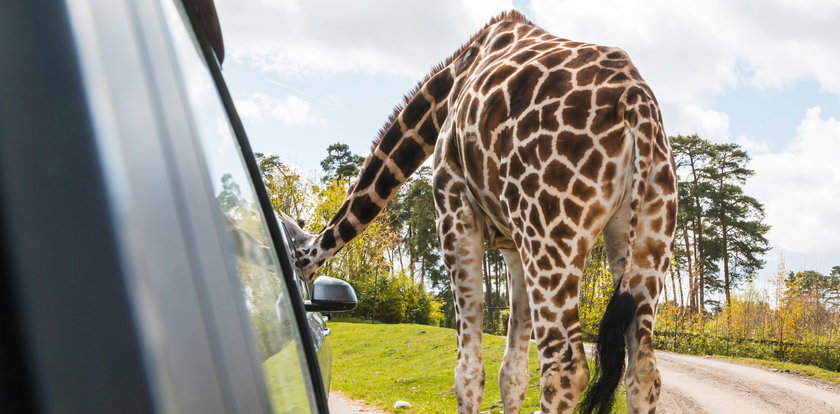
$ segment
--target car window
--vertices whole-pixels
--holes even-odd
[[[259,207],[254,187],[247,172],[242,153],[236,140],[220,96],[183,10],[171,0],[161,0],[173,41],[183,83],[189,98],[195,130],[206,161],[218,205],[225,218],[228,232],[237,257],[237,268],[241,284],[241,290],[262,358],[261,365],[275,413],[301,413],[316,412],[315,398],[295,317],[276,252],[273,247],[262,211]]]

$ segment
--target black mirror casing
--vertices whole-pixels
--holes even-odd
[[[357,300],[355,292],[353,288],[348,282],[338,279],[326,276],[320,276],[313,282],[311,300],[305,303],[306,310],[312,312],[344,312],[351,311],[357,307]]]

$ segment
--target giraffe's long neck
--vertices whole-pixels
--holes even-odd
[[[417,87],[415,93],[407,95],[404,107],[397,111],[381,133],[378,141],[374,143],[371,153],[361,168],[359,174],[338,211],[320,232],[302,243],[298,242],[298,264],[308,276],[364,230],[384,208],[400,187],[420,166],[433,153],[440,129],[448,114],[449,97],[470,55],[475,53],[474,48],[467,48],[459,57],[436,72]]]
[[[513,29],[515,23],[531,23],[517,11],[508,11],[493,19],[463,47],[448,59],[411,93],[407,95],[404,107],[397,110],[381,133],[350,191],[336,214],[318,234],[312,235],[303,232],[294,221],[285,216],[284,219],[297,244],[296,256],[298,264],[310,278],[318,268],[366,228],[384,208],[400,187],[433,152],[440,131],[450,111],[449,105],[487,51],[494,38],[497,44],[504,44],[506,33]]]

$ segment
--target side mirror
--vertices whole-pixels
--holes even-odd
[[[356,308],[357,304],[357,299],[354,290],[350,284],[345,281],[326,276],[319,276],[314,282],[310,301],[305,302],[305,307],[307,311],[314,312],[343,312],[350,311]]]

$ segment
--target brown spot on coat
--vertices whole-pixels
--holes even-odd
[[[536,192],[540,185],[539,176],[535,173],[531,173],[521,179],[521,184],[522,192],[529,197],[533,197],[536,196]]]
[[[558,153],[566,156],[566,157],[573,165],[577,165],[580,161],[593,146],[592,138],[585,134],[578,134],[568,131],[563,131],[558,136],[556,145]]]
[[[539,194],[538,201],[542,211],[546,224],[550,223],[560,215],[560,199],[546,191],[541,191]]]
[[[520,140],[524,140],[528,138],[532,134],[536,132],[540,129],[539,111],[533,110],[523,117],[517,124],[517,136]]]
[[[568,198],[563,201],[563,212],[566,217],[570,220],[575,223],[579,223],[583,211],[583,207],[578,204],[573,200]]]
[[[495,51],[503,48],[511,44],[514,39],[513,34],[509,33],[505,33],[499,36],[498,36],[491,46],[491,50]]]
[[[572,188],[572,192],[585,203],[594,197],[596,193],[596,189],[589,185],[579,179],[574,182]]]
[[[544,170],[543,179],[544,183],[552,186],[561,192],[564,192],[569,186],[570,181],[574,175],[573,171],[560,162],[555,160],[548,164]]]
[[[598,177],[603,160],[603,157],[600,152],[596,151],[592,151],[589,155],[585,163],[581,166],[580,171],[581,174],[593,180],[594,181],[598,181]]]
[[[540,123],[542,128],[549,131],[554,131],[558,130],[560,126],[557,112],[560,106],[560,101],[545,105],[541,110]]]
[[[592,92],[589,90],[578,90],[570,92],[565,100],[562,114],[562,118],[565,124],[577,129],[583,129],[586,127],[591,106],[591,98]]]
[[[400,169],[405,177],[409,177],[429,155],[414,139],[404,139],[391,155],[392,160]],[[388,191],[392,190],[397,186],[393,186]]]
[[[560,69],[550,72],[541,85],[535,99],[538,103],[546,100],[549,98],[560,98],[566,95],[570,91],[572,90],[571,73],[566,70]]]
[[[504,99],[504,94],[498,90],[488,96],[483,106],[478,125],[480,131],[483,136],[491,137],[494,130],[506,120],[508,116],[508,109]]]
[[[619,155],[624,145],[625,136],[623,127],[614,129],[604,137],[600,139],[600,143],[604,148],[608,157],[612,158]]]
[[[534,66],[526,66],[511,77],[508,83],[508,89],[510,96],[510,116],[517,119],[523,111],[531,104],[532,95],[537,83],[544,73]]]
[[[597,201],[590,205],[585,216],[583,224],[584,228],[591,229],[594,223],[599,219],[606,213],[606,209],[604,207],[601,203]]]
[[[427,90],[432,96],[435,101],[440,101],[448,96],[453,84],[453,79],[449,70],[442,70],[430,79],[426,85]]]
[[[357,197],[353,200],[351,211],[355,217],[359,220],[360,223],[365,224],[370,223],[378,214],[381,210],[381,206],[373,201],[368,194],[364,194]]]

